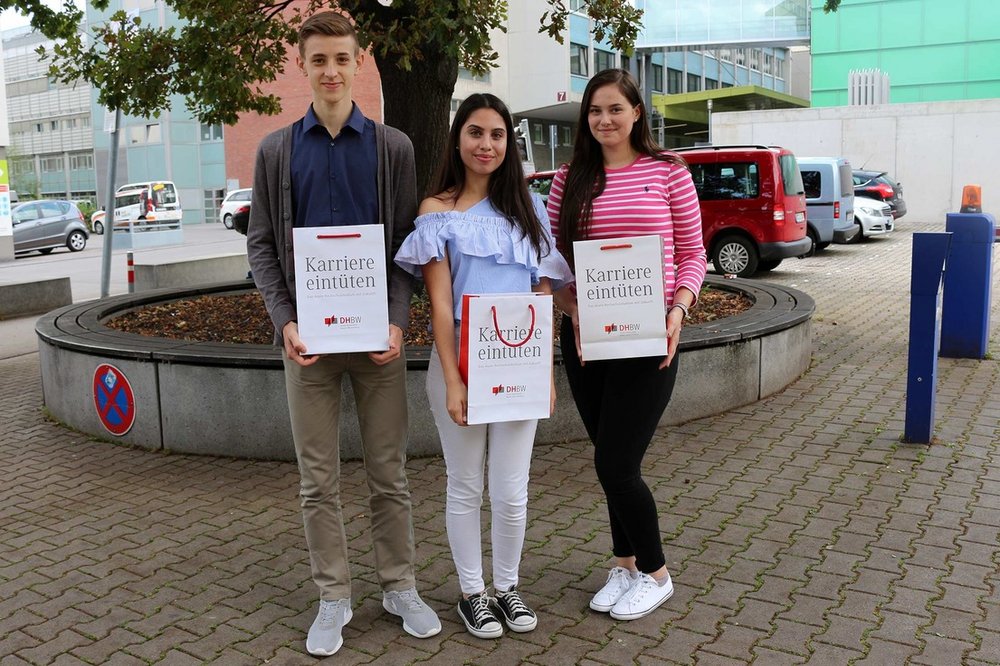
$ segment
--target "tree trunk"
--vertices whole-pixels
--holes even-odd
[[[405,132],[410,139],[415,151],[418,197],[423,198],[427,193],[427,188],[438,167],[447,137],[451,99],[457,78],[458,68],[458,59],[439,53],[425,52],[423,60],[411,60],[411,70],[407,71],[400,68],[395,57],[375,56],[381,78],[384,102],[384,123]]]

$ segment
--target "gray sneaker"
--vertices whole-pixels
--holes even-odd
[[[352,614],[349,598],[331,601],[320,601],[319,610],[316,618],[312,624],[307,635],[306,648],[309,654],[317,656],[329,656],[335,654],[343,644],[342,632],[343,628],[352,618]]]
[[[427,638],[437,634],[441,631],[441,624],[435,612],[423,602],[414,588],[400,591],[385,591],[383,601],[383,606],[386,611],[403,619],[403,627],[406,632],[418,638]]]

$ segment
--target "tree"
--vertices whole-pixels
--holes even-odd
[[[51,10],[40,0],[0,0],[0,9],[15,7],[32,16],[32,26],[59,41],[53,51],[50,75],[60,81],[88,80],[99,90],[98,103],[137,116],[156,116],[170,107],[173,98],[180,95],[200,122],[234,124],[240,112],[275,113],[280,110],[280,99],[264,90],[261,84],[273,81],[284,68],[286,43],[294,43],[302,15],[293,6],[293,0],[164,0],[185,22],[181,27],[153,28],[118,11],[112,18],[117,24],[93,25],[88,36],[77,31],[84,16],[71,0],[66,0],[62,11]],[[402,129],[412,139],[417,157],[418,185],[423,190],[445,140],[450,102],[460,65],[480,74],[488,70],[498,56],[489,43],[489,32],[506,24],[508,0],[342,0],[338,5],[356,20],[362,46],[371,46],[383,83],[386,123]],[[629,53],[637,37],[641,13],[627,0],[589,0],[584,3],[599,40],[606,37],[614,48]],[[570,13],[566,0],[546,0],[547,8],[539,20],[539,31],[561,41]],[[309,0],[303,15],[331,6],[330,0]],[[106,10],[109,0],[91,0],[95,9]],[[840,0],[825,0],[828,6],[839,4]]]
[[[331,6],[329,0],[310,0],[300,14],[292,0],[164,0],[185,22],[179,27],[157,28],[117,12],[112,18],[116,23],[89,26],[89,36],[77,32],[81,12],[71,5],[59,12],[45,11],[39,0],[15,3],[0,0],[0,8],[13,5],[38,11],[32,23],[50,37],[61,38],[53,50],[50,75],[61,81],[88,80],[98,89],[98,103],[137,116],[155,116],[169,107],[173,97],[180,95],[200,122],[234,124],[240,112],[278,113],[281,101],[261,85],[272,80],[284,69],[287,43],[294,43],[302,17]],[[418,187],[424,189],[445,140],[451,99],[460,64],[479,74],[488,70],[498,56],[489,43],[490,30],[505,27],[507,0],[342,0],[337,5],[355,19],[362,47],[370,46],[382,79],[386,123],[404,131],[412,140],[417,157]],[[640,13],[626,0],[589,0],[587,10],[595,22],[595,32],[623,51],[630,51],[638,32]],[[548,4],[538,28],[560,40],[570,13],[564,0],[547,0]],[[94,8],[105,10],[109,0],[92,0]]]

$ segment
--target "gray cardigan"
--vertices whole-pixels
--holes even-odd
[[[248,258],[254,280],[261,294],[275,329],[275,344],[282,345],[281,331],[288,322],[296,319],[294,264],[292,241],[293,209],[290,168],[292,125],[267,135],[262,141],[257,151],[247,242]],[[412,230],[417,209],[415,165],[412,145],[407,136],[398,130],[375,122],[377,159],[377,185],[379,204],[379,223],[385,227],[386,262],[388,274],[388,320],[405,331],[409,321],[410,301],[414,284],[411,276],[392,261],[403,241]]]

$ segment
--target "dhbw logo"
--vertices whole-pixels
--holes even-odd
[[[333,315],[324,318],[324,324],[327,326],[349,324],[361,324],[364,319],[360,316],[340,316]]]

